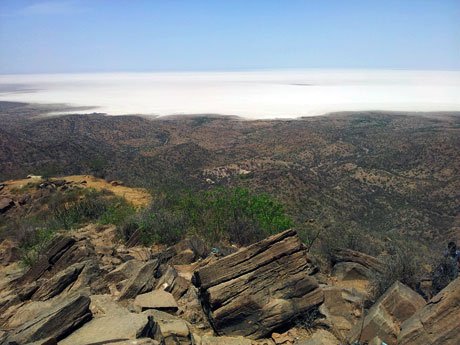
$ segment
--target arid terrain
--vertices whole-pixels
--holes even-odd
[[[381,112],[345,113],[293,120],[252,121],[214,115],[169,117],[109,116],[102,114],[49,116],[49,111],[71,109],[62,105],[33,105],[18,103],[0,103],[0,268],[0,344],[66,345],[125,344],[164,345],[303,345],[374,344],[379,345],[458,344],[458,299],[460,280],[450,277],[449,263],[441,256],[448,240],[460,240],[460,114],[385,113]]]
[[[30,174],[56,177],[77,174],[91,174],[111,180],[120,180],[129,186],[144,187],[153,192],[161,190],[171,191],[186,188],[205,189],[215,185],[240,186],[258,192],[264,192],[288,205],[287,212],[312,232],[327,226],[330,234],[353,230],[359,238],[368,235],[377,242],[399,239],[402,234],[407,241],[416,241],[421,247],[443,248],[448,239],[460,240],[460,113],[389,113],[377,112],[343,113],[294,120],[250,121],[221,116],[144,118],[136,116],[106,116],[99,114],[56,116],[47,116],[48,111],[66,109],[62,105],[42,106],[0,102],[0,180],[23,178]],[[347,236],[335,236],[344,241]]]

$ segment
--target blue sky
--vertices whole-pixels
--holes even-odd
[[[224,0],[74,0],[50,1],[0,0],[0,73],[39,73],[196,70],[229,70],[303,68],[374,68],[460,70],[460,0]]]

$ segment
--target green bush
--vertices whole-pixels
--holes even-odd
[[[416,290],[423,274],[423,263],[419,257],[417,248],[414,248],[407,245],[396,245],[391,251],[395,254],[384,257],[384,270],[382,273],[374,272],[369,285],[371,296],[373,301],[376,301],[394,282],[398,281],[406,285],[412,289]]]
[[[164,194],[153,200],[151,207],[134,216],[119,229],[126,240],[135,231],[139,229],[148,243],[152,242],[170,244],[176,243],[187,235],[197,235],[209,243],[214,244],[228,241],[240,245],[247,245],[271,235],[287,229],[294,225],[292,219],[285,215],[283,205],[271,199],[265,194],[258,195],[246,190],[238,188],[226,188],[222,187],[200,192],[185,191],[178,194]]]

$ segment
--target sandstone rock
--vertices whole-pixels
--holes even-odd
[[[90,296],[91,300],[90,307],[89,307],[94,317],[96,318],[104,316],[109,316],[127,314],[130,312],[125,308],[118,303],[114,301],[111,295],[106,294],[104,295],[94,295]]]
[[[315,279],[309,276],[310,266],[308,262],[306,250],[294,230],[287,230],[250,246],[234,254],[227,256],[198,269],[194,274],[193,280],[195,285],[200,288],[200,297],[203,306],[213,327],[219,335],[242,335],[255,339],[270,335],[272,331],[292,321],[296,316],[309,310],[323,302],[323,294]]]
[[[0,244],[0,265],[1,265],[5,266],[17,261],[20,259],[20,252],[18,248],[18,245],[8,240],[3,240]]]
[[[163,312],[156,310],[149,310],[143,313],[144,314],[154,318],[155,325],[155,329],[153,338],[158,341],[162,344],[169,345],[190,345],[195,344],[193,337],[187,322],[179,318]]]
[[[379,299],[371,308],[368,314],[354,326],[347,337],[347,340],[351,343],[358,339],[360,342],[369,341],[376,336],[389,345],[395,345],[397,337],[400,331],[400,327],[402,323],[415,313],[417,309],[421,308],[425,303],[424,299],[414,291],[399,282],[395,282]]]
[[[163,290],[171,293],[174,297],[177,300],[182,297],[187,290],[189,286],[189,282],[184,278],[179,276],[176,270],[172,267],[168,265],[165,272],[157,282],[155,288]]]
[[[457,278],[434,297],[424,306],[402,324],[401,332],[398,337],[397,345],[413,345],[417,344],[430,345],[436,345],[440,344],[447,345],[456,345],[460,344],[460,279]]]
[[[90,300],[88,296],[82,295],[77,295],[57,304],[52,307],[45,310],[37,317],[26,322],[19,327],[10,332],[7,338],[7,342],[16,342],[19,344],[24,344],[37,341],[43,339],[53,338],[60,340],[92,318],[89,309]]]
[[[378,337],[374,337],[369,343],[369,345],[382,345],[382,340]]]
[[[343,262],[347,262],[356,263],[361,265],[368,269],[383,273],[384,267],[384,263],[380,260],[376,258],[369,255],[348,249],[341,248],[339,249],[335,249],[332,254],[332,262],[334,266],[338,263]]]
[[[324,315],[331,325],[331,331],[335,337],[341,339],[345,338],[348,333],[356,322],[357,321],[356,314],[360,309],[362,305],[362,301],[360,296],[356,296],[357,292],[351,289],[341,288],[330,286],[321,286],[324,294],[324,303],[319,308],[320,313]]]
[[[32,296],[32,300],[46,300],[55,296],[59,294],[67,287],[76,280],[81,272],[86,265],[83,263],[77,263],[64,270],[60,272],[50,279],[45,282]]]
[[[195,236],[194,237],[188,238],[181,241],[174,246],[175,254],[171,259],[171,264],[179,265],[184,264],[189,264],[196,261],[200,258],[204,258],[208,255],[209,251],[207,247],[204,242],[200,239]]]
[[[241,337],[234,337],[222,336],[220,337],[205,335],[201,337],[200,338],[200,342],[197,342],[197,344],[204,345],[251,345],[252,343],[250,339],[248,339]]]
[[[372,270],[369,269],[362,265],[358,263],[350,262],[341,262],[334,265],[332,271],[332,275],[340,280],[369,280],[372,274]]]
[[[325,330],[320,329],[315,332],[308,340],[301,341],[296,344],[299,345],[337,345],[342,343],[334,336],[334,335],[329,332]]]
[[[14,206],[14,202],[11,198],[0,196],[0,214],[4,213]]]
[[[153,338],[154,326],[153,318],[143,314],[127,313],[120,315],[114,315],[95,318],[76,331],[71,334],[59,343],[61,345],[72,345],[105,344],[132,339],[143,338],[148,337]]]
[[[144,264],[138,272],[126,282],[119,296],[119,300],[124,300],[134,298],[139,294],[151,291],[155,285],[155,274],[159,266],[158,260],[153,260]]]
[[[87,260],[95,255],[91,244],[87,241],[82,240],[77,242],[75,238],[69,237],[58,237],[53,241],[48,250],[46,255],[40,258],[16,283],[20,285],[36,281],[41,278],[48,278],[60,271],[70,266],[75,263],[82,262]]]
[[[155,309],[173,313],[177,311],[178,307],[177,303],[172,295],[168,292],[161,290],[155,290],[148,293],[137,295],[134,301],[134,305],[135,309],[139,311],[143,311],[149,309]]]

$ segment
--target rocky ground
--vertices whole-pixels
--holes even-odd
[[[134,245],[130,247],[120,243],[114,226],[91,225],[67,232],[55,238],[43,256],[26,271],[19,265],[16,244],[4,239],[0,244],[0,344],[70,344],[74,345],[105,344],[201,344],[332,345],[367,341],[371,344],[407,345],[412,344],[460,344],[458,325],[460,321],[460,279],[454,281],[428,302],[398,281],[369,309],[365,309],[368,298],[366,287],[371,272],[382,269],[382,264],[378,259],[350,250],[336,251],[332,274],[325,274],[314,262],[294,230],[288,230],[225,256],[217,250],[210,250],[199,238],[189,238],[172,247],[160,250]]]

